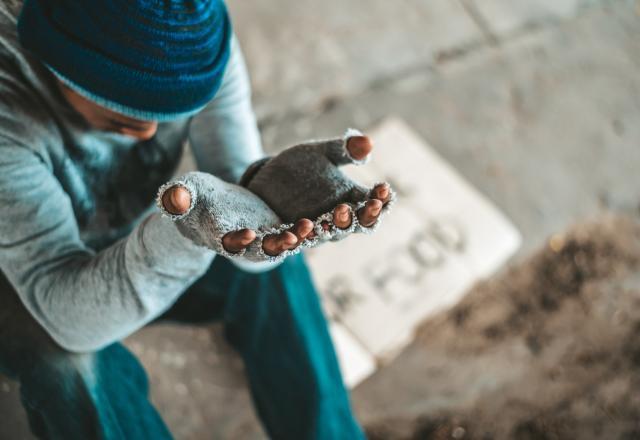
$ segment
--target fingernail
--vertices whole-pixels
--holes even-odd
[[[162,203],[166,211],[174,215],[180,215],[186,212],[191,205],[191,196],[188,190],[178,186],[169,189],[162,195]]]
[[[254,239],[255,238],[250,237],[246,237],[242,240],[241,241],[242,245],[246,245],[245,246],[251,243]]]
[[[370,144],[370,140],[365,136],[355,136],[350,138],[348,142],[349,146],[351,146],[355,148],[361,148],[368,147]]]
[[[314,225],[312,221],[308,220],[304,222],[303,221],[302,228],[301,226],[302,231],[306,233],[307,232],[313,229]]]
[[[353,157],[358,160],[362,159],[368,155],[372,148],[370,139],[366,136],[355,136],[350,138],[347,144],[347,148]]]
[[[176,211],[171,214],[181,214],[186,212],[189,208],[191,204],[191,196],[188,190],[179,186],[169,189],[169,196],[172,207]]]

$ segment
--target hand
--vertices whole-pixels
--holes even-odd
[[[395,196],[388,183],[381,183],[368,190],[350,179],[340,171],[339,166],[349,164],[361,165],[367,161],[373,149],[372,141],[367,137],[354,130],[347,132],[344,138],[304,143],[285,150],[275,157],[261,160],[251,165],[239,183],[259,196],[286,222],[293,222],[300,218],[311,219],[315,224],[315,230],[323,239],[338,240],[353,232],[370,232],[375,229],[382,214],[387,211]]]
[[[194,242],[231,257],[241,255],[253,261],[278,260],[298,251],[301,246],[312,247],[322,241],[342,239],[352,232],[365,232],[374,228],[394,197],[393,192],[387,183],[376,184],[370,191],[360,186],[342,174],[336,166],[348,163],[362,164],[371,153],[372,145],[368,136],[352,135],[342,139],[298,145],[273,158],[260,161],[248,169],[241,182],[252,190],[224,182],[209,174],[197,172],[187,174],[178,180],[164,185],[159,191],[158,204],[163,211],[174,219],[179,230]],[[254,192],[264,193],[267,197],[284,195],[285,199],[275,197],[276,211]],[[263,186],[260,182],[266,179],[269,184]]]
[[[265,253],[270,256],[276,256],[287,250],[293,250],[306,240],[315,238],[314,224],[310,219],[302,218],[295,222],[294,226],[277,234],[270,234],[265,236],[262,243],[262,247]],[[371,197],[362,208],[357,211],[358,222],[362,225],[368,227],[374,224],[379,216],[384,205],[389,201],[391,194],[389,184],[378,184],[371,192]],[[184,186],[176,185],[166,190],[162,197],[162,203],[165,210],[174,215],[181,215],[187,212],[191,205],[191,197],[189,192]],[[229,232],[222,237],[222,244],[227,252],[234,254],[244,250],[255,241],[257,235],[254,230],[246,228],[240,230]],[[346,147],[352,157],[359,161],[364,159],[372,152],[372,144],[369,138],[365,136],[355,136],[348,140]],[[352,225],[351,210],[348,204],[340,203],[333,211],[333,221],[336,227],[343,229],[347,229]]]
[[[300,219],[290,230],[279,233],[265,236],[263,243],[263,249],[266,254],[275,257],[286,250],[290,250],[295,248],[308,237],[312,238],[314,234],[314,223],[307,219]],[[162,204],[165,210],[173,215],[183,215],[191,208],[191,196],[189,191],[183,186],[177,185],[167,189],[162,196]],[[229,232],[222,237],[222,243],[226,251],[233,254],[238,253],[246,249],[257,237],[256,232],[250,229],[243,229],[237,231]]]
[[[300,219],[293,227],[277,234],[270,234],[265,236],[262,243],[263,250],[267,255],[276,256],[288,250],[292,250],[296,248],[308,238],[313,238],[314,234],[314,225],[312,221],[308,219]],[[227,233],[222,240],[223,245],[228,252],[237,253],[247,248],[257,237],[255,231],[248,229]]]

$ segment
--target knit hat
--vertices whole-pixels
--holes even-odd
[[[198,112],[212,99],[221,83],[230,50],[231,25],[223,0],[25,0],[18,22],[18,37],[23,47],[32,52],[69,87],[90,100],[119,113],[139,119],[160,121],[184,117]]]

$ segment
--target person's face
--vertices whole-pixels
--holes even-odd
[[[61,81],[56,78],[56,80],[62,93],[71,106],[82,115],[89,125],[96,129],[115,132],[133,137],[142,140],[150,139],[156,133],[158,124],[157,121],[145,121],[132,118],[113,111],[97,104],[85,98],[70,88]]]

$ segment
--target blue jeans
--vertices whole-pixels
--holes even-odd
[[[353,416],[316,292],[302,256],[294,256],[271,271],[254,274],[241,271],[221,257],[216,258],[207,273],[189,288],[161,319],[193,323],[221,320],[224,324],[226,338],[243,358],[256,410],[269,436],[275,439],[361,439],[365,436]],[[33,433],[42,439],[168,439],[171,435],[158,413],[149,401],[147,377],[139,361],[119,342],[94,353],[76,354],[67,352],[58,347],[28,314],[6,280],[0,275],[0,370],[20,381],[22,401]]]

